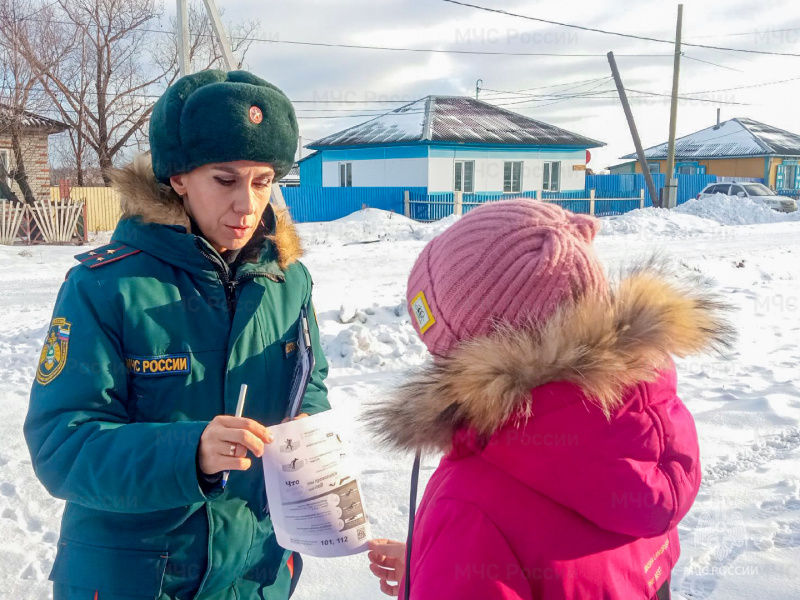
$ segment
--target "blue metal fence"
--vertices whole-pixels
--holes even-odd
[[[366,207],[404,213],[404,192],[409,191],[409,217],[419,221],[435,221],[452,215],[454,211],[454,192],[428,192],[426,187],[347,187],[282,187],[284,197],[296,222],[329,221],[340,218]],[[617,174],[613,175],[586,175],[584,190],[557,192],[542,192],[542,199],[555,203],[572,212],[589,214],[590,210],[590,191],[595,190],[595,214],[599,216],[618,215],[640,207],[640,192],[645,191],[645,207],[653,205],[642,174]],[[707,185],[717,180],[715,175],[694,175],[678,174],[678,204],[682,204],[693,198]],[[463,194],[462,199],[462,214],[486,203],[514,198],[536,198],[536,192],[530,191],[516,194],[490,193]],[[665,174],[653,174],[654,182],[659,194],[665,183]]]
[[[454,196],[453,192],[433,193],[428,194],[426,188],[419,188],[422,190],[410,194],[409,213],[410,218],[419,221],[426,222],[435,221],[450,216],[454,213]]]
[[[295,222],[329,221],[344,217],[365,207],[381,209],[402,214],[404,210],[404,191],[408,190],[415,194],[426,194],[427,188],[379,187],[320,187],[300,186],[300,187],[282,187],[283,196]]]
[[[504,200],[508,200],[516,198],[526,198],[531,199],[535,198],[535,191],[527,191],[529,192],[510,193],[484,193],[464,194],[462,197],[462,215],[477,207],[488,202],[494,202]]]
[[[677,174],[678,181],[677,202],[678,206],[694,198],[708,185],[717,181],[716,175],[699,175]]]
[[[585,184],[587,195],[589,190],[595,189],[595,198],[611,198],[638,197],[641,190],[645,190],[645,207],[653,206],[653,201],[647,188],[644,176],[640,174],[617,174],[615,175],[587,175]],[[717,181],[717,177],[713,175],[697,174],[677,174],[678,184],[677,204],[682,204],[695,197],[706,186]],[[661,191],[665,184],[665,174],[652,174],[657,194],[661,195]]]
[[[640,174],[618,174],[614,175],[586,175],[585,180],[585,187],[587,195],[589,190],[594,189],[596,199],[640,198],[641,190],[645,190],[645,207],[653,206],[653,201],[647,188],[644,176]],[[654,183],[658,194],[664,185],[665,179],[664,174],[653,174]]]

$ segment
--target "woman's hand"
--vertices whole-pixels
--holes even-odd
[[[386,595],[394,597],[398,596],[399,590],[399,583],[405,574],[406,552],[406,543],[398,541],[385,539],[376,539],[369,541],[370,551],[368,555],[370,562],[369,568],[372,573],[380,579],[380,589]]]
[[[209,475],[228,470],[248,470],[251,465],[251,459],[247,457],[247,451],[252,452],[256,457],[261,457],[264,451],[264,445],[272,442],[273,438],[268,429],[254,420],[227,415],[219,415],[214,418],[205,429],[201,436],[198,449],[198,464],[202,472]]]

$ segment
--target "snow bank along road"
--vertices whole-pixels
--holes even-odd
[[[680,269],[688,269],[713,279],[733,308],[741,339],[730,356],[678,361],[679,391],[698,422],[705,476],[697,503],[681,525],[683,555],[673,574],[673,597],[681,599],[799,598],[800,589],[800,395],[800,221],[728,226],[694,215],[650,209],[607,221],[596,248],[612,275],[635,258],[655,253]],[[426,360],[424,348],[415,336],[404,307],[405,279],[415,257],[429,238],[450,223],[422,225],[380,211],[364,211],[335,223],[300,225],[308,251],[306,261],[315,279],[315,303],[331,368],[329,383],[332,404],[353,422],[349,436],[361,457],[366,498],[376,535],[401,539],[405,535],[410,457],[384,452],[369,441],[356,420],[364,404],[376,400],[410,368]],[[62,503],[49,497],[34,477],[21,431],[35,367],[58,288],[78,249],[71,247],[0,247],[0,533],[0,598],[45,599],[52,593],[47,577],[54,557]],[[381,598],[363,555],[333,560],[308,559],[297,598]],[[439,459],[428,458],[423,471],[423,484]]]

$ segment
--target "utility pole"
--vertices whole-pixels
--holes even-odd
[[[189,64],[189,14],[186,9],[186,0],[178,0],[178,72],[181,77],[188,75],[191,68]]]
[[[638,159],[640,165],[654,206],[661,206],[652,177],[646,159],[635,123],[614,57],[613,52],[608,52],[607,56],[620,99],[631,133],[637,153]]]
[[[187,0],[177,0],[177,24],[178,46],[178,57],[179,74],[182,78],[190,72],[189,56],[189,38],[188,23]]]
[[[187,0],[177,0],[177,17],[178,51],[179,74],[182,77],[190,73],[189,50],[189,38],[188,23]],[[205,5],[217,43],[220,49],[226,70],[230,71],[237,68],[231,49],[231,45],[223,26],[215,0],[204,0]]]
[[[230,71],[236,69],[237,65],[234,58],[231,50],[231,46],[226,33],[216,6],[215,0],[204,0],[205,5],[211,22],[212,28],[223,56],[223,61],[227,70]]]
[[[478,79],[476,82],[475,93],[475,99],[478,100],[479,93],[480,89],[480,85],[483,83],[482,79]]]
[[[668,208],[674,208],[677,204],[677,179],[674,175],[675,163],[675,145],[678,95],[681,49],[682,20],[683,4],[679,4],[676,31],[672,91],[670,117],[668,151],[666,174],[667,181],[664,191],[665,197],[664,205]]]

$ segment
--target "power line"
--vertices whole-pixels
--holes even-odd
[[[446,49],[395,47],[332,43],[302,41],[298,40],[274,39],[231,36],[230,40],[246,41],[262,43],[284,44],[331,48],[337,48],[405,52],[496,56],[541,56],[559,58],[587,58],[600,57],[605,58],[606,54],[598,53],[566,53],[489,51]],[[618,54],[618,56],[641,58],[657,58],[672,57],[672,54],[652,54],[631,53],[627,54]],[[165,34],[175,36],[174,32],[161,29],[136,28],[136,32]],[[76,25],[71,21],[44,20],[28,18],[27,20],[70,25]],[[83,26],[98,26],[93,23],[83,24]],[[205,37],[211,37],[211,34],[199,34]]]
[[[509,91],[504,91],[487,88],[480,88],[480,92],[488,92],[490,95],[489,100],[497,99],[497,94],[522,94],[529,91],[543,89],[549,89],[557,87],[572,86],[561,91],[564,91],[581,86],[576,84],[585,84],[608,79],[608,77],[602,77],[598,78],[595,78],[549,85],[532,87],[519,90]]]
[[[692,92],[684,92],[683,95],[688,95],[708,93],[714,93],[728,91],[734,91],[744,89],[755,88],[785,83],[800,80],[800,77],[792,78],[749,85],[715,90],[708,90]]]
[[[528,16],[499,9],[495,9],[459,1],[460,0],[442,0],[445,2],[488,12],[500,14],[553,25],[608,35],[674,45],[674,40],[668,40],[619,32],[605,30]],[[800,57],[799,53],[786,53],[745,49],[731,48],[699,44],[683,43],[686,46],[718,50],[726,50],[738,52],[767,55]]]
[[[692,98],[687,97],[684,95],[680,95],[676,97],[683,100],[690,100],[702,102],[706,102],[719,104],[742,105],[750,105],[746,103],[722,101],[710,99]],[[637,90],[629,88],[626,88],[626,90],[650,96],[654,96],[671,97],[671,95],[645,91]]]
[[[398,104],[406,104],[412,101],[411,99],[395,100],[328,100],[321,99],[317,100],[289,100],[294,104],[304,104],[308,103],[313,104],[357,104],[372,103],[381,104],[385,103]],[[134,92],[129,94],[124,94],[125,97],[136,98],[158,99],[163,94],[151,94]],[[19,91],[25,89],[20,87],[4,85],[0,84],[0,91],[5,90],[15,90]],[[46,93],[45,89],[40,87],[36,87],[29,90],[41,93]],[[98,96],[97,92],[87,91],[83,94],[94,97]],[[354,110],[382,110],[376,109],[362,108],[364,109],[351,109]],[[113,97],[116,93],[110,92],[105,95]],[[307,109],[310,110],[324,110],[322,109]]]
[[[558,53],[536,52],[519,52],[460,50],[446,49],[416,48],[376,46],[312,42],[292,40],[276,40],[253,38],[246,39],[256,42],[287,44],[333,48],[361,49],[372,50],[393,51],[423,53],[464,54],[464,55],[535,56],[558,57],[605,57],[605,54],[591,53]],[[672,55],[664,54],[620,54],[620,56],[633,57],[668,57]]]
[[[722,65],[712,62],[690,56],[682,52],[682,56],[687,59],[702,63],[707,64],[721,68],[738,72],[742,73],[743,71],[739,69],[735,69],[735,68]]]
[[[571,94],[563,94],[562,92],[585,86],[588,82],[585,82],[578,85],[566,88],[557,93],[547,94],[531,94],[527,93],[527,90],[511,91],[505,90],[498,90],[487,88],[482,88],[482,92],[484,90],[500,94],[512,95],[512,99],[519,99],[513,97],[526,96],[536,98],[550,99],[562,96],[573,95]],[[611,79],[609,75],[608,77],[599,78],[591,81],[601,81],[604,83]],[[489,98],[489,100],[500,99],[496,95]],[[588,94],[588,90],[584,92]],[[542,86],[545,87],[552,87],[550,86]],[[536,88],[528,88],[531,89],[538,89]],[[575,92],[578,93],[585,93],[583,92]]]
[[[699,39],[740,36],[751,35],[759,35],[792,31],[800,31],[800,28],[785,28],[783,29],[775,29],[759,31],[760,30],[755,30],[747,32],[742,32],[723,34],[719,34],[696,36],[690,36],[694,39]]]

